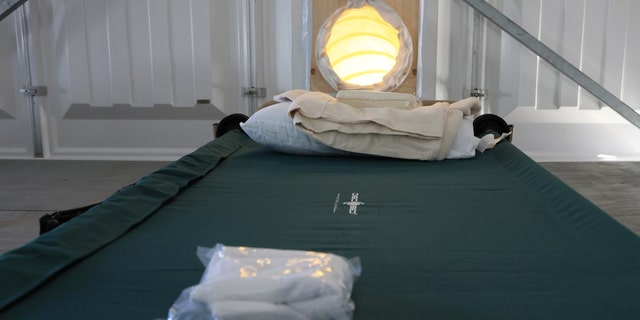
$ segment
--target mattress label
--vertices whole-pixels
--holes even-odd
[[[358,201],[359,193],[352,193],[351,197],[351,201],[345,202],[343,202],[343,205],[345,205],[349,206],[349,214],[356,215],[357,215],[357,210],[359,205],[364,205],[364,202]]]

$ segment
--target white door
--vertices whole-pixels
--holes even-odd
[[[48,96],[37,98],[35,109],[40,116],[44,157],[60,159],[123,159],[174,160],[213,139],[212,124],[229,114],[238,112],[248,114],[251,108],[246,97],[242,97],[242,87],[246,85],[244,24],[238,23],[245,14],[244,2],[197,0],[182,1],[164,0],[43,0],[27,2],[32,74],[33,82],[48,87]],[[18,136],[26,143],[23,154],[30,155],[28,129],[17,128],[27,122],[23,120],[13,101],[21,99],[20,94],[13,94],[8,103],[2,103],[0,118],[3,124],[0,147],[18,149],[16,139],[4,134],[4,130]],[[3,100],[7,92],[19,82],[15,79],[2,80]],[[16,48],[1,46],[3,55],[15,55]],[[17,64],[3,57],[1,63],[12,67]],[[1,37],[10,37],[7,32],[3,26]],[[3,44],[16,42],[3,40]],[[2,157],[8,153],[2,149]]]
[[[0,156],[4,158],[30,158],[34,156],[33,119],[31,102],[29,97],[19,92],[27,82],[27,69],[25,52],[23,47],[22,10],[17,10],[0,22]]]

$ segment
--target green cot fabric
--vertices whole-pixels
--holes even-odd
[[[507,142],[472,159],[425,162],[369,157],[308,157],[280,154],[262,147],[235,130],[116,194],[102,204],[60,228],[0,257],[0,319],[166,319],[167,311],[182,290],[197,283],[204,270],[195,253],[198,246],[226,245],[321,251],[362,259],[362,274],[354,285],[355,319],[638,319],[640,312],[640,239]],[[356,194],[359,202],[351,215],[349,203]]]

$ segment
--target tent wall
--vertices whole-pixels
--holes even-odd
[[[514,143],[537,160],[640,160],[640,130],[613,111],[546,62],[518,43],[510,36],[488,23],[485,35],[487,50],[485,85],[488,92],[487,109],[504,117],[516,126]],[[637,111],[640,107],[640,63],[636,58],[640,53],[640,40],[635,31],[640,27],[640,23],[634,18],[640,11],[640,2],[625,0],[496,0],[490,2],[502,12],[605,88]]]
[[[243,26],[236,23],[243,9],[238,2],[198,0],[183,1],[63,0],[45,0],[26,2],[28,58],[31,63],[29,70],[9,70],[15,80],[21,74],[30,74],[34,85],[47,85],[48,95],[34,98],[41,121],[44,157],[64,159],[175,159],[212,139],[212,123],[229,113],[250,111],[240,95],[244,62],[237,57],[243,57]],[[18,110],[25,107],[12,100],[0,106],[9,119],[23,120],[25,127],[30,125],[29,118],[16,116]],[[3,22],[2,35],[20,39],[20,32],[10,23]],[[2,50],[1,63],[9,65],[21,49],[19,43],[16,51]],[[13,92],[24,84],[16,81],[12,86],[3,85],[2,92]],[[1,137],[11,130],[3,125],[0,129]]]
[[[211,139],[211,124],[226,114],[240,112],[249,114],[273,95],[294,88],[309,88],[312,0],[182,0],[42,0],[25,2],[28,51],[22,47],[21,23],[15,12],[0,23],[0,60],[3,76],[0,82],[0,157],[33,158],[33,117],[38,115],[44,158],[67,159],[175,159]],[[634,127],[499,29],[481,18],[461,0],[421,0],[418,43],[414,45],[418,54],[416,95],[425,100],[465,98],[477,87],[485,92],[484,111],[501,115],[516,126],[514,143],[536,160],[640,160],[640,130]],[[634,33],[640,26],[635,16],[640,12],[640,3],[630,0],[490,0],[493,5],[633,107],[640,106],[640,62],[640,39]],[[25,74],[29,74],[34,85],[47,85],[48,96],[33,98],[33,105],[17,92],[24,84]],[[243,87],[265,87],[266,97],[243,97]],[[25,55],[30,62],[28,69],[24,62]]]

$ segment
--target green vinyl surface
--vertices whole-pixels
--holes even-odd
[[[262,147],[235,130],[111,196],[100,205],[25,246],[0,256],[0,319],[165,319],[169,308],[182,290],[197,283],[205,270],[195,254],[198,246],[212,247],[216,244],[328,252],[361,259],[362,271],[351,294],[356,306],[354,319],[640,319],[640,239],[507,142],[472,159],[426,162],[370,157],[307,157],[281,154]],[[356,214],[350,214],[348,203],[356,192],[360,205],[355,207]]]

